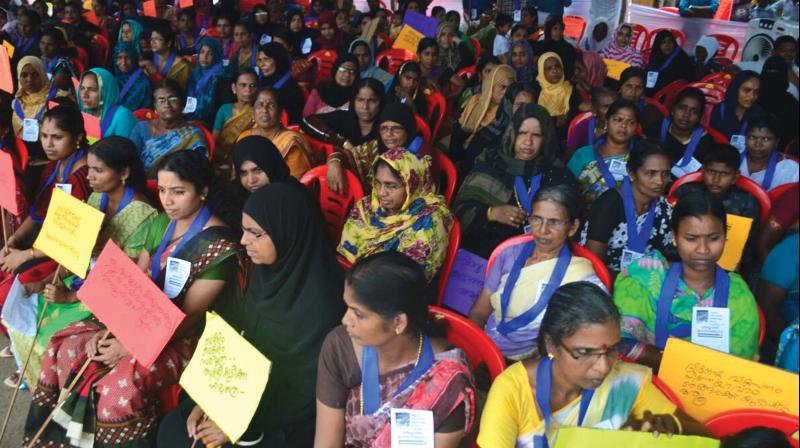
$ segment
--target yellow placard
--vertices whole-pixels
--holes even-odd
[[[2,44],[6,49],[8,53],[9,58],[13,58],[14,56],[15,48],[13,44],[6,40],[5,39],[2,43]]]
[[[724,412],[739,409],[759,409],[780,412],[797,417],[800,413],[798,375],[779,369],[700,346],[680,339],[668,338],[659,372],[659,376],[677,395],[686,412],[698,421],[705,422],[710,418]]]
[[[607,76],[608,77],[615,80],[619,80],[623,71],[631,65],[624,62],[606,58],[603,58],[608,71]]]
[[[734,271],[741,260],[744,248],[748,238],[753,221],[753,219],[731,214],[727,214],[727,230],[726,241],[722,255],[718,263],[719,266],[728,271]]]
[[[408,25],[404,25],[394,43],[392,48],[398,48],[408,50],[415,54],[419,43],[425,36]]]
[[[104,218],[103,213],[54,186],[52,196],[42,228],[34,244],[34,248],[40,250],[74,274],[85,279],[94,246]]]
[[[252,418],[255,413],[266,386],[271,366],[271,362],[219,316],[213,313],[207,313],[205,328],[193,356],[180,379],[180,384],[205,413],[228,437],[233,443],[237,442],[247,429]]]
[[[643,432],[603,430],[578,427],[568,427],[558,430],[555,448],[568,448],[581,447],[606,448],[718,448],[721,443],[717,440],[703,437],[674,435],[670,437],[663,435],[654,438],[652,433]]]
[[[86,10],[91,11],[92,9],[92,0],[84,0],[83,3],[83,9]]]

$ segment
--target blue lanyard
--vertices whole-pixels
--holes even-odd
[[[273,84],[272,88],[276,90],[281,88],[291,77],[291,71],[287,71],[278,81]]]
[[[23,122],[26,118],[24,111],[19,100],[20,99],[15,99],[14,104],[14,111]],[[38,121],[40,120],[46,108],[46,104],[44,104],[37,113],[34,118]]]
[[[588,145],[592,145],[593,146],[595,142],[595,134],[596,120],[597,122],[596,116],[591,116],[593,117],[589,120],[587,132],[587,139]]]
[[[601,142],[598,142],[595,146],[593,151],[596,163],[601,174],[608,189],[616,188],[617,182],[613,175],[610,172],[609,168],[604,159],[599,153],[598,148]]]
[[[657,71],[660,72],[666,69],[674,60],[677,56],[680,50],[680,48],[677,44],[670,55],[661,66]]]
[[[371,415],[379,409],[381,404],[380,395],[380,376],[377,352],[373,346],[364,346],[362,349],[362,359],[361,376],[362,400],[364,415]],[[423,349],[418,362],[403,382],[397,389],[395,395],[403,391],[412,385],[430,369],[435,364],[434,352],[428,336],[424,336]]]
[[[48,73],[52,74],[52,72],[55,67],[60,59],[58,55],[57,55],[52,58],[51,58],[49,62],[45,61],[45,69],[46,73]]]
[[[675,320],[672,314],[671,310],[679,279],[683,269],[683,262],[674,262],[668,271],[658,299],[655,332],[655,346],[661,350],[665,347],[668,336],[683,338],[690,336],[691,332],[691,324],[679,324],[670,332],[668,326],[669,321]],[[728,307],[730,280],[728,274],[717,265],[715,276],[713,306],[719,308],[724,308]]]
[[[123,196],[114,214],[115,217],[118,214],[126,207],[131,203],[133,199],[135,194],[134,190],[130,187],[125,187],[124,190]],[[108,193],[102,193],[100,199],[99,210],[104,213],[105,213],[108,205],[109,197]]]
[[[521,206],[528,214],[532,214],[532,205],[534,197],[540,188],[542,180],[542,174],[535,176],[531,179],[530,188],[526,189],[524,180],[522,176],[515,176],[515,191]]]
[[[537,366],[536,377],[536,403],[544,420],[544,434],[540,436],[534,436],[534,448],[548,448],[549,444],[547,438],[547,427],[549,426],[552,414],[550,404],[552,385],[552,361],[547,357],[543,357]],[[578,426],[582,425],[594,394],[594,390],[589,389],[583,390],[579,409]]]
[[[215,64],[210,68],[201,76],[193,90],[192,95],[196,98],[198,98],[200,93],[202,93],[207,85],[210,81],[212,77],[216,76],[222,68],[222,63],[220,62]]]
[[[749,123],[747,117],[749,110],[748,108],[743,115],[741,125],[740,123],[739,135],[745,135],[745,133]],[[725,121],[726,111],[726,102],[721,103],[720,112],[721,118],[723,122]]]
[[[176,58],[176,52],[171,52],[165,65],[164,69],[159,71],[162,77],[166,77],[174,62]],[[154,62],[156,66],[157,70],[160,65],[159,56],[156,52],[153,57],[154,57]]]
[[[119,96],[120,102],[122,100],[133,86],[138,79],[142,73],[142,69],[138,69],[134,71],[126,81],[121,90]]]
[[[773,150],[770,156],[763,181],[762,186],[765,190],[769,191],[771,187],[779,157],[777,150]]]
[[[232,39],[224,46],[223,57],[226,59],[230,60],[231,55],[232,55],[234,43],[233,39]]]
[[[545,311],[551,297],[560,285],[571,262],[571,252],[567,243],[562,247],[555,266],[536,304],[525,312],[506,322],[507,312],[514,286],[518,280],[525,263],[532,254],[535,248],[535,241],[531,241],[525,245],[513,265],[508,275],[501,297],[501,318],[497,328],[498,332],[504,335],[524,327]]]
[[[35,39],[32,37],[28,39],[26,44],[24,37],[20,36],[17,40],[15,47],[18,49],[16,51],[23,55],[25,55],[30,48],[33,44]]]
[[[623,178],[622,187],[623,206],[626,219],[627,233],[627,248],[632,251],[639,253],[644,253],[650,238],[651,231],[653,226],[657,201],[652,200],[644,222],[640,230],[637,229],[637,221],[635,201],[633,197],[632,188],[629,178],[627,176]]]
[[[54,182],[63,161],[58,161],[53,171],[49,176],[40,190],[36,193],[35,200],[28,209],[29,215],[38,225],[44,220],[36,214],[36,203],[41,196]],[[82,158],[86,153],[85,149],[80,149],[66,159],[65,167],[62,173],[61,183],[66,183],[70,176],[75,163]]]
[[[676,165],[681,168],[689,165],[693,157],[700,140],[704,134],[704,130],[701,126],[697,126],[693,132],[690,141],[687,146],[681,159]],[[668,130],[672,123],[670,118],[665,118],[662,122],[660,134],[660,141],[666,145]]]
[[[113,118],[119,106],[117,105],[112,105],[106,112],[103,116],[100,123],[101,127],[101,137],[106,137],[106,132],[110,126],[113,120]]]
[[[250,67],[251,69],[255,67],[256,66],[257,48],[257,44],[253,41],[251,48],[251,62]]]
[[[193,35],[194,45],[192,46],[188,46],[184,37],[183,33],[178,33],[178,38],[180,46],[181,49],[192,48],[190,49],[196,50],[197,45],[198,41],[197,40],[198,34],[196,31]]]
[[[200,233],[210,219],[212,214],[208,206],[205,204],[193,221],[188,230],[180,239],[178,243],[175,247],[172,253],[177,254],[184,245],[193,239],[196,235]],[[156,251],[153,255],[151,262],[151,277],[156,283],[161,275],[161,258],[165,250],[171,239],[175,229],[176,221],[172,220],[169,224]]]

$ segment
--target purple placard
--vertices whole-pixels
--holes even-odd
[[[443,303],[449,307],[466,316],[481,293],[484,283],[484,275],[487,263],[487,260],[463,249],[459,249],[457,253],[444,296]]]
[[[438,21],[434,18],[430,17],[411,11],[406,11],[404,15],[404,24],[413,28],[422,34],[427,37],[435,37],[438,25]]]

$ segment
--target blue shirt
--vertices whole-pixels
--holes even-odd
[[[798,272],[800,268],[800,255],[797,248],[800,243],[799,233],[795,232],[785,238],[771,250],[765,261],[760,274],[761,278],[778,287],[787,291],[787,299],[780,305],[781,314],[789,321],[797,318],[800,308],[800,290]]]
[[[715,13],[719,5],[719,0],[680,0],[678,7],[681,15],[686,15],[689,11],[689,7],[692,6],[710,7],[711,13]]]
[[[563,16],[564,14],[564,8],[569,6],[572,4],[572,0],[534,0],[528,3],[537,7],[538,11]]]

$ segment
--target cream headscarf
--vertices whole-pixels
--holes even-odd
[[[537,80],[541,87],[538,104],[546,108],[553,117],[563,116],[567,114],[569,110],[569,104],[573,86],[565,79],[563,74],[561,80],[556,83],[549,83],[546,79],[544,73],[544,65],[547,60],[553,58],[557,59],[562,68],[563,73],[563,63],[560,57],[554,52],[547,52],[540,56],[538,60],[538,69]]]
[[[481,95],[475,100],[466,106],[459,121],[463,130],[472,134],[476,132],[484,125],[484,121],[489,120],[489,124],[493,121],[499,104],[491,104],[494,87],[507,80],[516,81],[516,73],[514,69],[507,65],[497,65],[488,76],[484,78],[481,88]]]
[[[21,106],[26,118],[34,118],[39,111],[46,106],[50,88],[50,82],[46,74],[44,64],[40,58],[33,56],[26,56],[21,58],[17,66],[17,79],[20,79],[23,69],[30,64],[36,71],[42,80],[42,88],[37,92],[28,92],[19,87],[15,95],[16,100]],[[18,116],[16,112],[12,112],[12,123],[15,135],[21,136],[23,124],[22,119]]]

